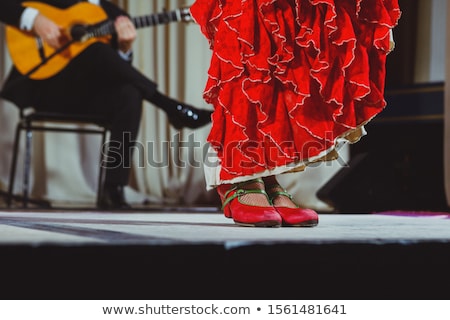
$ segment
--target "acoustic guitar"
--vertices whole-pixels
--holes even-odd
[[[70,62],[74,58],[94,42],[101,42],[108,43],[115,31],[114,21],[109,20],[107,15],[101,7],[87,2],[80,2],[66,9],[61,9],[39,2],[30,1],[22,3],[25,6],[35,8],[63,28],[63,39],[65,43],[62,48],[57,50],[49,46],[33,33],[21,30],[12,26],[6,26],[6,42],[12,61],[20,73],[32,79],[41,80],[54,76],[66,67]],[[188,7],[137,17],[130,18],[137,29],[139,28],[179,21],[189,22],[193,21]]]

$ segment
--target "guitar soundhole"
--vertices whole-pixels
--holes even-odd
[[[72,26],[70,32],[71,38],[75,41],[82,41],[84,37],[88,34],[88,30],[86,26],[84,25],[78,24],[76,24]]]

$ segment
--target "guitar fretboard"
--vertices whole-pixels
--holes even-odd
[[[166,24],[182,20],[188,20],[185,15],[187,15],[179,9],[176,10],[135,17],[132,17],[131,20],[136,28],[140,28],[158,25],[162,24]],[[115,33],[114,21],[108,20],[96,25],[89,28],[89,37],[99,37]]]

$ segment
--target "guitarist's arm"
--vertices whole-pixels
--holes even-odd
[[[118,50],[119,54],[122,58],[131,62],[132,58],[132,45],[135,39],[137,34],[134,25],[131,21],[128,13],[119,7],[106,0],[101,0],[100,4],[108,16],[111,20],[115,21],[115,28],[117,33],[113,35],[111,42],[112,47]]]
[[[117,38],[118,48],[121,54],[125,54],[129,55],[131,52],[133,43],[136,38],[137,33],[135,28],[133,24],[129,18],[125,16],[119,16],[115,21],[115,27],[117,34]]]
[[[61,40],[62,36],[62,28],[49,19],[45,16],[40,13],[38,13],[34,19],[32,30],[40,37],[52,47],[56,49],[62,46]],[[29,9],[27,8],[24,13]]]
[[[5,1],[0,1],[0,21],[10,25],[18,27],[23,30],[28,31],[33,31],[52,47],[57,48],[60,46],[61,30],[55,23],[41,14],[36,9],[22,6],[20,1],[9,0]]]

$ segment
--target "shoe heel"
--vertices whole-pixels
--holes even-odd
[[[233,187],[231,184],[225,184],[218,186],[216,190],[220,198],[222,205],[222,209],[225,216],[225,217],[230,218],[232,218],[232,213],[229,205],[227,205],[223,206],[226,196],[230,191]]]
[[[227,207],[223,208],[223,212],[226,218],[232,218],[232,213],[230,207],[231,206],[225,206]]]

